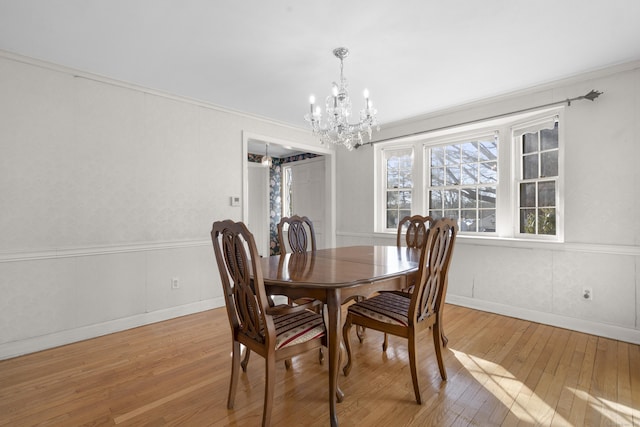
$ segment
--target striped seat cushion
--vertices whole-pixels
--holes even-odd
[[[411,294],[406,293],[402,296],[400,292],[383,292],[378,295],[349,306],[348,311],[355,314],[385,323],[404,326],[408,326],[408,312],[411,299]]]
[[[325,326],[321,315],[309,310],[305,310],[297,313],[273,316],[273,320],[276,328],[276,350],[289,346],[301,343],[324,336],[326,332]]]

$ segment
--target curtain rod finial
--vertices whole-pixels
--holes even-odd
[[[596,90],[591,90],[591,91],[583,97],[586,99],[593,101],[600,96],[603,92]]]

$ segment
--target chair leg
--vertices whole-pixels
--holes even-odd
[[[232,409],[234,406],[234,402],[239,374],[240,360],[240,351],[241,353],[240,343],[234,340],[232,350],[232,366],[230,382],[227,406],[228,409]]]
[[[243,372],[246,372],[250,356],[250,352],[251,353],[249,348],[245,348],[244,356],[242,361],[241,364],[241,365]]]
[[[433,334],[434,346],[438,364],[442,380],[445,381],[447,380],[447,375],[443,360],[442,349],[442,344],[441,340],[443,336],[439,323],[437,323],[432,327]]]
[[[438,320],[437,324],[439,325],[441,339],[442,345],[443,347],[447,347],[448,341],[448,339],[445,334],[444,331],[443,324],[442,326],[443,311],[441,310],[438,314]]]
[[[325,326],[328,324],[326,315],[325,314],[325,308],[326,306],[327,305],[323,304],[318,307],[316,307],[318,313],[322,316]],[[321,346],[319,349],[319,356],[318,354],[320,364],[323,364],[324,358],[323,348]]]
[[[383,341],[382,348],[383,352],[387,352],[386,351],[388,347],[388,335],[385,331],[384,335],[384,339]]]
[[[410,368],[412,379],[415,397],[418,404],[422,404],[420,389],[418,380],[417,365],[416,340],[415,336],[411,333],[408,339],[408,344]]]
[[[356,333],[361,344],[362,343],[363,343],[365,336],[366,329],[365,327],[360,325],[356,325]],[[356,296],[354,301],[358,302],[362,301],[366,299],[364,296]]]
[[[350,332],[352,324],[352,317],[348,313],[343,327],[343,339],[346,351],[347,351],[347,362],[343,370],[344,375],[348,376],[351,370],[352,358],[350,339]]]
[[[273,357],[265,357],[265,386],[264,405],[263,412],[262,427],[268,427],[270,424],[271,415],[272,411],[275,386],[275,362]]]
[[[292,362],[290,358],[286,359],[285,358],[284,364],[285,362],[285,369],[288,370],[291,368],[292,364]]]

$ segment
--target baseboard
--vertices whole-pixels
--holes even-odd
[[[7,359],[88,339],[145,325],[224,306],[223,296],[193,303],[119,319],[69,330],[62,331],[42,336],[30,338],[23,340],[0,344],[0,360]]]
[[[451,304],[521,319],[585,333],[635,344],[640,344],[640,330],[632,329],[614,325],[601,323],[580,319],[574,318],[517,307],[460,296],[448,294],[446,298],[446,302]]]
[[[92,338],[186,315],[224,306],[224,301],[222,297],[212,299],[170,308],[70,330],[62,331],[38,337],[23,340],[0,344],[0,360],[7,359]],[[640,345],[640,331],[613,325],[600,323],[542,312],[490,302],[462,296],[448,295],[446,302],[452,304],[549,325]]]

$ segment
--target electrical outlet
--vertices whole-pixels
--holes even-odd
[[[174,289],[178,289],[180,288],[179,279],[176,277],[175,277],[171,279],[171,288]]]
[[[591,288],[583,288],[582,295],[582,299],[585,301],[592,301],[593,299],[593,292]]]

